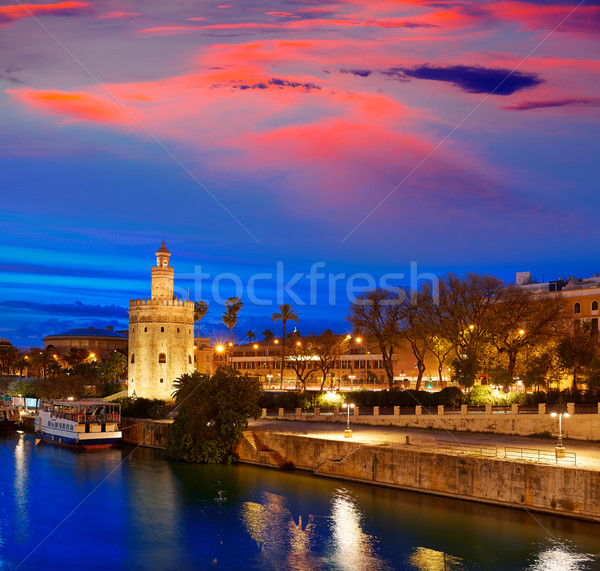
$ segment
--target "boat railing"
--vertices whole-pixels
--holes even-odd
[[[80,423],[95,423],[120,422],[120,414],[117,412],[91,415],[82,412],[80,413],[51,413],[51,419],[61,420],[61,419],[73,421]]]

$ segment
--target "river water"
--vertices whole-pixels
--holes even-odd
[[[168,461],[160,451],[132,447],[84,454],[42,443],[36,446],[32,434],[0,434],[0,569],[149,570],[224,569],[366,570],[393,569],[433,570],[496,569],[600,569],[600,525],[384,488],[314,477],[304,472],[284,472],[244,465],[223,466],[191,465]]]

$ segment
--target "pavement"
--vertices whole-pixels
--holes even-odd
[[[449,444],[458,450],[449,453],[468,453],[460,450],[461,445],[468,446],[496,446],[498,450],[498,459],[504,459],[504,447],[511,447],[532,450],[540,450],[553,454],[558,439],[529,437],[501,434],[480,433],[396,427],[384,427],[360,424],[351,424],[352,438],[344,438],[345,423],[341,423],[283,420],[262,418],[249,421],[249,429],[256,431],[271,431],[287,434],[293,434],[325,439],[348,441],[369,445],[400,447],[407,447],[407,438],[410,446],[417,446],[422,449],[439,450]],[[576,464],[578,468],[600,471],[600,442],[591,442],[563,439],[563,445],[567,452],[576,453]],[[565,466],[573,466],[573,464],[562,461],[558,464]],[[545,459],[542,464],[555,463]],[[530,463],[535,460],[522,460]]]

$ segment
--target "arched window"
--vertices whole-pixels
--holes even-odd
[[[164,353],[160,353],[158,358],[158,362],[161,363],[166,363],[166,354]]]
[[[135,363],[135,355],[133,352],[131,355],[131,362],[132,364]]]
[[[164,332],[164,327],[161,327],[161,332]]]
[[[579,313],[581,312],[581,306],[579,302],[578,302],[574,304],[574,313],[578,314]]]
[[[191,355],[188,355],[188,363],[190,364],[192,363],[192,359]]]
[[[593,301],[591,307],[592,311],[597,311],[598,309],[598,303],[597,301]]]
[[[146,326],[144,329],[144,332],[148,332],[146,331],[148,330]]]

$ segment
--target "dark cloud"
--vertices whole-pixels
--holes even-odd
[[[520,111],[543,108],[564,107],[572,107],[591,106],[596,107],[600,106],[600,98],[593,97],[591,98],[566,98],[554,100],[536,101],[524,101],[514,105],[500,107],[501,109],[516,110]]]
[[[71,303],[56,304],[14,300],[0,302],[0,306],[9,309],[25,310],[32,313],[57,315],[66,316],[75,316],[98,317],[128,318],[128,311],[123,307],[112,305],[98,305],[84,304],[78,301]]]
[[[543,82],[536,74],[519,72],[501,68],[486,68],[478,66],[466,66],[462,65],[450,66],[433,66],[425,64],[411,68],[394,67],[382,72],[383,74],[400,80],[413,79],[421,79],[446,82],[450,83],[469,93],[484,93],[500,95],[510,95],[521,90],[537,86]]]
[[[372,70],[360,69],[339,69],[340,73],[348,74],[352,74],[356,76],[363,77],[369,77],[373,72]]]
[[[236,84],[232,86],[235,89],[245,90],[252,89],[267,89],[271,86],[282,88],[284,87],[299,88],[309,91],[314,90],[320,90],[321,87],[313,83],[296,82],[278,78],[271,78],[267,83],[261,82],[253,84]],[[214,87],[220,87],[219,85]]]

